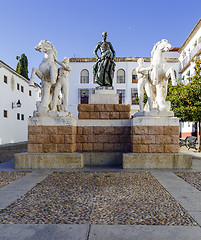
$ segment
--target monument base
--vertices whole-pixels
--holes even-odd
[[[130,153],[126,153],[124,154],[123,155],[123,169],[170,169],[174,170],[179,169],[191,169],[192,163],[192,156],[187,155],[178,153],[174,154],[175,153],[161,153],[163,154],[157,153]]]
[[[21,153],[15,154],[15,169],[81,169],[85,166],[119,166],[123,165],[123,169],[169,169],[174,170],[191,169],[192,163],[192,156],[183,154],[164,154],[157,153],[153,154],[139,153],[132,153],[110,152],[106,153],[100,152],[84,152],[82,153]]]
[[[84,161],[83,154],[79,153],[18,153],[20,154],[15,154],[15,169],[82,169],[84,166]]]
[[[131,131],[131,151],[134,153],[179,153],[180,149],[179,144],[179,119],[175,117],[166,117],[168,116],[160,117],[145,116],[143,117],[134,117],[132,122]]]
[[[122,159],[123,153],[121,152],[83,152],[84,160],[85,167],[86,166],[122,166]]]
[[[90,97],[90,103],[93,104],[119,104],[119,95],[114,93],[116,92],[113,90],[108,90],[110,89],[104,90],[104,89],[102,90],[95,90],[95,94],[91,94]]]

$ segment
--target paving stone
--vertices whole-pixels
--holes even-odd
[[[197,224],[191,217],[160,184],[149,172],[55,172],[48,176],[23,196],[4,210],[0,215],[0,223],[43,224],[89,224],[114,225],[118,224],[123,225],[152,225],[175,226],[196,226]]]

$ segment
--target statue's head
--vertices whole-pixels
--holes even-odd
[[[36,45],[35,50],[39,51],[40,52],[47,52],[47,50],[51,48],[50,43],[49,41],[45,40],[41,40],[37,46]]]
[[[102,35],[103,39],[106,40],[107,38],[107,32],[103,32]]]
[[[154,46],[152,50],[151,55],[153,58],[153,55],[156,50],[159,51],[163,52],[167,52],[172,49],[172,45],[167,41],[169,40],[163,39],[161,41],[157,42]]]
[[[38,50],[36,51],[47,53],[49,51],[53,52],[54,55],[57,59],[57,52],[55,48],[52,43],[46,40],[41,40],[37,46],[36,45],[35,50]]]
[[[143,65],[144,61],[144,58],[139,58],[137,61],[139,65]]]
[[[62,61],[66,64],[69,64],[69,58],[65,57],[64,56],[64,61]]]

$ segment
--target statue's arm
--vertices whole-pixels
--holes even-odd
[[[99,57],[97,53],[97,52],[100,47],[100,43],[98,43],[95,48],[93,52],[93,53],[97,60],[98,58],[99,60]]]
[[[55,61],[66,70],[69,71],[71,71],[70,65],[69,67],[68,65],[63,63],[64,62],[58,62],[60,61],[56,60]]]
[[[113,54],[113,59],[116,58],[116,53],[111,43],[108,44],[110,44],[110,48]]]
[[[149,70],[152,70],[152,66],[151,66],[147,68],[143,67],[139,68],[138,71],[139,73],[143,74],[147,74]]]

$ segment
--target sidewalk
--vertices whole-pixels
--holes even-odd
[[[55,174],[53,170],[35,170],[30,172],[25,176],[15,181],[0,189],[0,209],[4,209],[12,203],[14,203],[13,207],[7,209],[14,214],[18,214],[19,207],[27,202],[24,214],[29,211],[28,207],[32,204],[34,196],[38,196],[41,191],[40,187],[45,191],[46,187],[51,186],[47,189],[49,193],[54,192],[53,199],[60,199],[60,197],[54,194],[65,192],[59,187],[63,184],[69,184],[66,179],[66,171],[72,174],[77,173],[81,180],[75,178],[71,184],[75,184],[76,181],[84,181],[80,178],[84,173],[93,177],[95,184],[91,183],[91,178],[87,179],[89,185],[88,189],[80,188],[65,200],[61,195],[61,201],[71,201],[75,198],[82,203],[81,208],[88,205],[92,206],[91,220],[86,224],[83,219],[83,224],[16,224],[0,224],[0,239],[21,239],[32,240],[38,239],[101,240],[113,240],[142,239],[153,240],[174,239],[179,240],[188,239],[201,239],[201,192],[169,170],[147,170],[149,171],[134,170],[130,171],[116,168],[87,168],[75,171],[76,170],[57,171]],[[109,219],[118,201],[122,202],[125,206],[121,210],[125,212],[130,202],[135,201],[134,196],[139,197],[136,192],[141,191],[140,195],[145,191],[144,197],[149,194],[145,186],[153,179],[155,184],[159,181],[160,184],[154,186],[152,191],[155,191],[156,186],[159,187],[159,197],[161,184],[165,188],[167,192],[163,193],[165,199],[170,197],[170,209],[175,203],[175,216],[177,216],[177,208],[184,211],[179,217],[175,217],[175,225],[173,224],[174,218],[170,220],[168,224],[161,222],[162,225],[148,225],[98,224],[93,223],[100,220],[96,217],[100,215],[100,219],[103,223]],[[110,180],[110,176],[125,176],[133,173],[140,178],[135,181],[139,182],[140,190],[136,184],[134,192],[128,183],[129,177],[124,183],[119,183],[117,178],[117,185],[120,184],[121,188],[108,188],[108,184],[114,184]],[[193,155],[193,166],[191,170],[183,171],[189,173],[201,172],[201,153],[188,152]],[[0,171],[5,171],[14,172],[14,160],[0,164]],[[146,182],[140,183],[141,176],[145,174],[145,182],[148,176],[152,178]],[[179,224],[181,215],[185,214],[184,225]],[[118,189],[118,198],[114,203],[112,197]],[[18,198],[26,193],[24,200],[16,202]],[[121,222],[121,215],[115,216],[118,222]],[[128,196],[121,195],[121,191],[128,192]],[[138,215],[149,214],[141,210]],[[129,210],[126,214],[131,214],[132,206],[130,206]],[[44,204],[48,203],[51,199],[46,199]],[[157,204],[157,197],[152,204]],[[75,202],[72,202],[72,207],[76,207]],[[103,185],[95,185],[99,183],[99,179]],[[74,215],[79,209],[75,208]],[[143,207],[143,200],[139,206]],[[167,208],[164,213],[169,213]],[[79,195],[84,191],[85,195]],[[189,222],[192,216],[192,224]],[[59,186],[55,179],[58,179]],[[80,216],[73,216],[75,219]],[[95,191],[91,187],[95,186]],[[32,209],[33,212],[38,209]],[[129,216],[128,220],[132,221]],[[41,180],[43,182],[41,187]],[[30,223],[32,218],[30,217]]]

